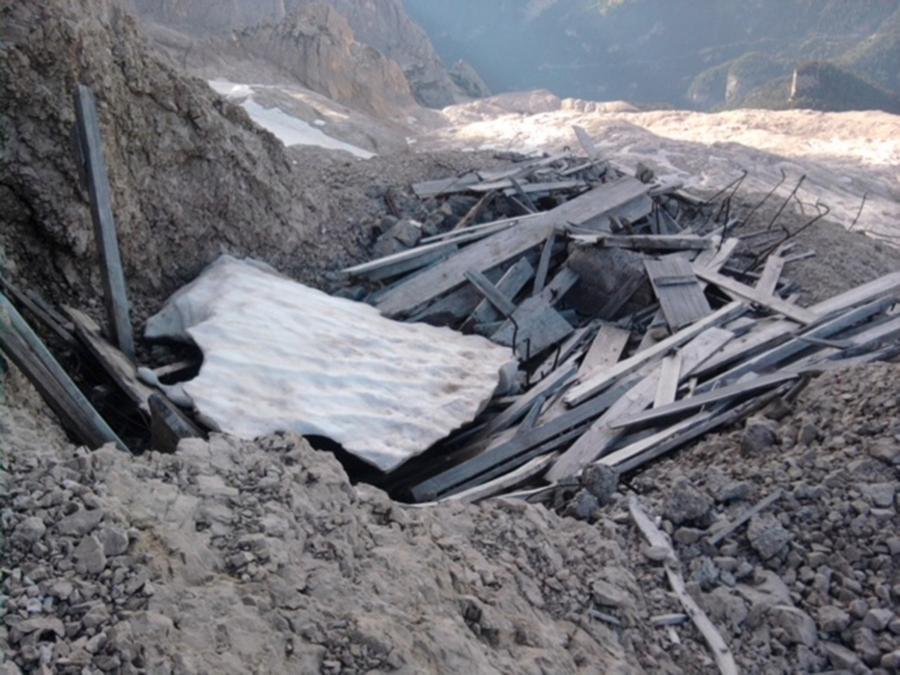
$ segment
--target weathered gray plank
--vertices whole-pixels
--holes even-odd
[[[601,391],[618,379],[634,372],[646,363],[691,340],[708,329],[722,324],[742,314],[747,309],[743,303],[735,301],[721,308],[712,314],[672,335],[653,346],[617,364],[613,368],[600,370],[590,373],[565,396],[566,403],[571,406],[578,405]]]
[[[694,270],[697,276],[748,301],[764,306],[773,311],[802,324],[811,324],[817,319],[816,313],[812,311],[787,302],[768,293],[763,293],[734,279],[701,267],[694,265]]]
[[[11,296],[43,323],[68,345],[74,345],[74,338],[70,331],[71,326],[66,326],[64,321],[60,321],[58,317],[55,317],[40,304],[24,293],[19,290],[15,285],[0,276],[0,289],[2,289]]]
[[[661,371],[657,389],[653,403],[653,407],[657,409],[668,405],[675,401],[681,376],[681,372],[683,363],[681,352],[676,352],[667,356],[662,360],[661,367]],[[614,429],[617,425],[613,424]]]
[[[468,187],[481,181],[478,175],[474,171],[461,176],[421,182],[413,184],[412,188],[414,192],[418,197],[423,198],[433,197],[446,194],[452,194],[466,191]]]
[[[525,286],[534,273],[534,269],[524,256],[507,270],[497,283],[495,288],[503,297],[513,300]],[[485,299],[475,308],[465,325],[481,324],[498,320],[501,316],[489,300]]]
[[[186,438],[198,438],[203,436],[202,432],[184,416],[182,412],[170,401],[159,393],[155,391],[148,400],[151,422],[151,441],[153,449],[159,452],[174,453],[179,441]]]
[[[125,444],[109,426],[69,377],[39,338],[4,295],[0,293],[0,348],[31,382],[49,406],[59,418],[64,427],[70,431],[82,442],[95,449],[107,443],[113,443],[123,450],[129,450]]]
[[[600,160],[601,154],[595,143],[590,135],[583,127],[574,124],[573,129],[579,142],[590,160]]]
[[[78,138],[87,178],[95,238],[100,259],[105,302],[113,341],[126,356],[133,361],[135,353],[126,284],[120,256],[106,164],[103,153],[95,99],[92,91],[86,86],[77,84],[74,95]]]
[[[663,548],[668,553],[665,565],[666,574],[673,592],[679,599],[687,614],[705,640],[722,675],[738,675],[739,671],[731,651],[715,626],[687,590],[684,580],[678,569],[679,564],[675,553],[667,537],[652,521],[643,510],[636,496],[629,496],[629,510],[636,525],[651,546]]]
[[[748,522],[755,516],[776,502],[784,493],[779,487],[774,492],[743,512],[734,520],[725,525],[722,529],[718,530],[707,539],[710,544],[714,546],[724,539],[729,536],[744,524]]]
[[[571,234],[570,238],[581,244],[610,248],[622,248],[636,250],[678,251],[687,250],[701,251],[711,248],[713,243],[710,239],[693,235],[663,235],[659,234],[643,235]]]
[[[756,285],[756,289],[761,293],[772,295],[776,292],[778,283],[786,262],[785,258],[779,255],[773,254],[768,257],[763,270],[762,275]]]
[[[139,380],[135,365],[119,350],[102,337],[99,326],[88,316],[82,312],[73,308],[63,306],[63,310],[74,325],[76,334],[88,350],[111,378],[137,407],[149,416],[150,410],[148,400],[155,391]]]
[[[544,296],[530,297],[511,313],[511,321],[507,322],[491,336],[492,341],[505,345],[512,346],[520,359],[527,360],[541,353],[548,348],[560,342],[574,331],[574,327],[565,320],[551,305]]]
[[[467,280],[504,316],[511,316],[516,309],[516,305],[499,291],[481,272],[470,271],[465,274]]]
[[[631,335],[629,331],[607,323],[601,326],[584,359],[579,370],[579,374],[584,374],[594,371],[612,368],[619,360],[626,347]]]
[[[570,222],[577,225],[593,220],[610,210],[644,193],[646,186],[633,179],[623,178],[618,181],[605,184],[558,207],[517,226],[494,234],[463,249],[455,255],[398,287],[381,298],[377,305],[387,316],[398,316],[409,312],[436,297],[463,284],[465,272],[470,270],[483,271],[500,265],[544,241],[551,233],[556,225]]]
[[[666,320],[672,330],[676,331],[710,314],[712,309],[694,272],[690,262],[678,256],[669,256],[658,260],[645,259],[644,264]]]
[[[546,283],[550,264],[556,239],[555,233],[550,235],[546,241],[542,250],[535,276],[535,280],[532,295],[539,295],[543,290]]]
[[[662,365],[659,365],[623,396],[592,424],[589,430],[562,454],[547,473],[548,480],[557,481],[577,475],[583,468],[607,452],[613,442],[621,436],[621,432],[611,426],[616,420],[639,413],[652,404],[656,395],[662,373]],[[733,333],[713,326],[697,336],[681,349],[681,364],[675,385],[686,378],[706,359],[734,337]]]
[[[696,410],[710,404],[734,398],[774,387],[797,378],[798,374],[794,372],[778,372],[773,374],[760,376],[745,380],[677,401],[669,403],[635,415],[621,418],[610,425],[613,429],[622,429],[634,426],[647,425],[672,417]]]

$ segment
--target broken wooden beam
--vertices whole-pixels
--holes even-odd
[[[92,221],[101,265],[102,278],[110,331],[113,341],[130,360],[135,361],[134,342],[126,284],[112,209],[111,193],[99,126],[95,97],[88,87],[78,83],[75,89],[74,97],[77,125],[77,134],[90,197]]]
[[[813,311],[794,305],[771,294],[762,292],[752,287],[741,283],[734,279],[695,264],[694,269],[696,275],[702,279],[746,300],[767,308],[776,313],[781,314],[788,318],[803,324],[809,324],[815,322],[817,317]]]
[[[690,262],[679,256],[673,255],[658,260],[644,259],[644,265],[667,322],[673,332],[677,331],[712,313],[712,309],[694,272]]]
[[[21,371],[25,374],[60,420],[63,426],[75,435],[79,441],[95,449],[107,443],[113,443],[122,450],[128,451],[128,447],[109,426],[62,368],[43,343],[4,295],[0,293],[0,348]]]
[[[674,251],[697,251],[709,249],[713,246],[713,241],[708,238],[691,235],[663,235],[659,234],[641,235],[569,234],[570,238],[576,243],[584,245],[593,245],[608,248],[621,248],[635,250]]]

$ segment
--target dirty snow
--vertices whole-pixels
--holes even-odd
[[[478,336],[466,336],[444,328],[390,321],[369,305],[335,297],[287,279],[260,264],[223,256],[190,284],[176,293],[157,315],[148,320],[145,335],[149,338],[165,337],[193,341],[205,354],[199,375],[182,387],[206,423],[213,428],[248,440],[279,431],[327,437],[385,472],[393,469],[478,416],[501,382],[501,369],[513,360],[511,352]]]

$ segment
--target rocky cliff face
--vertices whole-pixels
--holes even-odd
[[[479,90],[479,77],[466,74],[461,83],[450,74],[433,47],[426,33],[405,12],[401,0],[260,0],[228,0],[224,3],[217,0],[121,0],[143,17],[158,24],[197,36],[221,35],[263,24],[277,24],[294,12],[319,3],[328,5],[345,18],[357,40],[396,62],[408,79],[411,90],[421,104],[431,107],[442,107],[471,97],[470,91]]]
[[[97,300],[100,287],[86,191],[82,188],[74,159],[72,88],[77,81],[93,87],[98,99],[99,116],[126,276],[134,298],[161,299],[226,249],[262,257],[308,278],[315,265],[319,218],[331,216],[303,190],[287,153],[278,140],[254,126],[243,110],[226,102],[200,81],[186,78],[158,58],[140,36],[132,18],[108,0],[50,0],[41,3],[0,1],[0,261],[5,274],[60,301],[77,302],[83,307]]]

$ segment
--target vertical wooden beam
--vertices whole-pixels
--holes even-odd
[[[120,256],[115,223],[112,211],[111,194],[107,170],[102,147],[95,99],[92,90],[78,83],[74,93],[74,99],[77,123],[77,132],[90,195],[91,211],[96,243],[100,257],[105,298],[112,340],[132,362],[135,358],[133,335],[130,320],[126,284]]]

